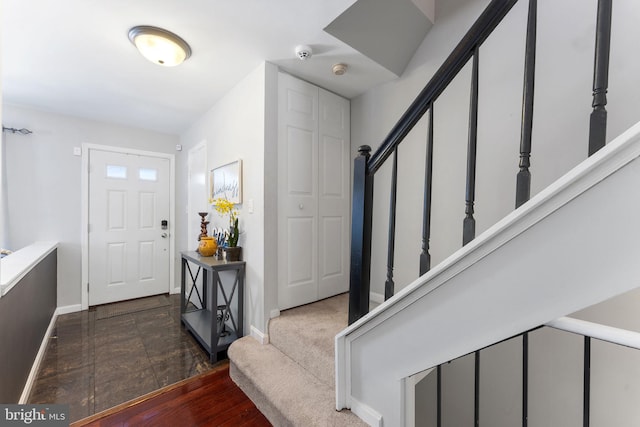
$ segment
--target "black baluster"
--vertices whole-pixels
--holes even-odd
[[[393,158],[391,184],[389,219],[388,249],[387,266],[387,274],[385,284],[385,301],[394,295],[394,287],[393,274],[394,260],[395,238],[396,212],[397,186],[397,174],[398,152],[397,147],[395,148]]]
[[[427,142],[427,150],[425,164],[424,202],[423,207],[423,222],[422,251],[420,257],[420,276],[430,270],[431,258],[429,251],[431,212],[433,161],[433,128],[434,104],[432,103],[429,110],[429,120]]]
[[[585,335],[584,340],[584,356],[583,375],[584,379],[583,388],[583,427],[589,427],[590,421],[590,378],[591,344],[591,338]]]
[[[465,206],[465,218],[463,222],[463,245],[465,245],[475,238],[475,220],[473,216],[474,212],[475,190],[476,161],[477,141],[478,94],[478,73],[479,51],[477,46],[474,51],[472,66],[471,97],[470,108],[469,133],[467,161],[467,170]]]
[[[532,134],[535,69],[536,47],[537,7],[537,0],[530,0],[529,5],[527,26],[524,75],[522,117],[521,131],[519,171],[517,175],[516,196],[516,209],[530,199],[531,176],[530,171],[530,161]]]
[[[369,312],[371,249],[373,191],[373,176],[369,172],[368,162],[370,157],[371,147],[364,145],[359,148],[359,155],[354,160],[354,176],[352,200],[352,226],[351,249],[351,260],[349,302],[349,324],[351,324]]]
[[[594,68],[592,112],[590,118],[589,146],[588,151],[589,157],[605,145],[606,139],[607,112],[605,107],[607,103],[608,76],[610,48],[612,5],[612,0],[598,0]]]
[[[527,427],[528,423],[528,358],[529,352],[528,333],[526,332],[522,335],[523,341],[523,357],[522,370],[523,368],[522,377],[522,427]]]
[[[437,427],[441,427],[442,415],[442,392],[441,394],[442,388],[442,365],[438,365],[437,368],[437,423]]]
[[[474,373],[475,371],[474,390],[474,425],[477,427],[479,426],[480,400],[480,351],[475,351],[475,366]]]

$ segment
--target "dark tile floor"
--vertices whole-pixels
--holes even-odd
[[[65,403],[70,405],[70,417],[72,422],[181,380],[206,371],[212,367],[205,352],[180,323],[180,295],[170,295],[167,306],[104,318],[95,309],[59,316],[49,342],[29,399],[29,403]]]

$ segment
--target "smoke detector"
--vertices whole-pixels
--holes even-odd
[[[338,64],[333,65],[332,70],[335,76],[340,76],[346,73],[348,67],[346,64],[340,63],[336,63]]]
[[[295,53],[298,58],[303,61],[307,60],[308,59],[312,56],[312,50],[310,46],[304,45],[300,45],[295,48]]]

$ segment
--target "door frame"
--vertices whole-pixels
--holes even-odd
[[[156,152],[88,143],[82,143],[81,201],[81,309],[86,311],[89,307],[89,213],[89,155],[91,150],[106,151],[124,154],[140,155],[168,159],[170,163],[169,190],[169,226],[168,230],[169,236],[169,282],[167,292],[172,293],[180,292],[175,287],[175,221],[176,217],[175,210],[175,154]]]
[[[188,150],[187,155],[187,215],[194,213],[193,207],[195,204],[191,197],[191,187],[192,181],[191,172],[191,158],[200,150],[204,150],[205,174],[205,201],[207,196],[208,186],[207,180],[208,176],[208,170],[207,145],[206,140],[203,140]],[[192,230],[190,229],[191,225],[191,220],[187,218],[187,242],[192,242],[191,239],[195,239],[196,233],[200,229]],[[197,241],[193,240],[194,244],[198,243]]]

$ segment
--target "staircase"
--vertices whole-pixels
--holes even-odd
[[[531,167],[537,19],[537,0],[529,0],[527,11],[521,133],[515,203],[517,209],[476,237],[476,171],[478,139],[480,53],[483,43],[519,0],[492,0],[484,11],[374,152],[367,144],[360,147],[353,168],[350,300],[343,296],[285,312],[269,324],[270,345],[262,346],[250,338],[243,338],[230,347],[231,376],[275,426],[338,426],[363,425],[361,420],[372,426],[414,426],[415,384],[413,378],[468,354],[474,354],[473,425],[480,426],[480,350],[515,336],[522,340],[522,426],[528,425],[528,332],[575,312],[639,287],[638,247],[640,198],[636,189],[640,170],[640,122],[609,142],[606,137],[608,73],[612,0],[599,0],[596,21],[592,112],[589,118],[588,158],[547,188],[533,195]],[[464,212],[458,213],[462,222],[462,248],[437,264],[431,265],[431,218],[433,183],[440,178],[433,170],[434,145],[451,143],[448,135],[433,130],[441,124],[434,114],[440,96],[468,63],[470,68],[470,99],[465,179]],[[415,154],[412,149],[399,155],[402,142],[426,115],[425,156],[422,225],[418,278],[396,290],[394,274],[396,259],[408,256],[400,244],[396,255],[396,214],[403,214],[398,204],[399,156]],[[373,226],[374,194],[389,198],[385,302],[370,312]],[[584,336],[583,425],[589,426],[591,332],[578,332]],[[374,176],[390,160],[390,192],[374,190]],[[440,189],[452,190],[446,182]]]
[[[271,320],[269,324],[270,344],[262,345],[251,337],[244,337],[234,342],[228,351],[231,378],[251,399],[274,426],[365,426],[366,424],[348,410],[337,412],[335,408],[335,378],[334,345],[335,336],[347,326],[348,294],[343,294],[315,303],[285,311],[278,317]]]

